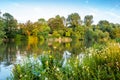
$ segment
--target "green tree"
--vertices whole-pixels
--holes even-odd
[[[82,40],[84,37],[84,27],[82,26],[78,26],[77,28],[76,26],[74,33],[75,33],[75,37]]]
[[[4,29],[6,33],[7,38],[10,38],[8,39],[13,38],[14,38],[16,33],[17,24],[17,20],[15,19],[14,18],[11,14],[7,13],[4,13],[3,16],[5,27],[5,29]]]
[[[48,26],[46,21],[44,20],[46,19],[41,19],[43,18],[40,19],[32,25],[34,26],[33,33],[37,36],[41,36],[41,35],[45,37],[43,38],[47,38],[50,31],[50,27]]]
[[[4,27],[4,23],[2,18],[0,16],[0,42],[1,44],[2,40],[5,36]]]
[[[73,28],[77,27],[77,26],[81,25],[81,18],[78,13],[73,13],[69,15],[68,14],[67,23],[68,21],[68,26],[72,27]]]
[[[25,34],[28,36],[32,35],[32,32],[34,28],[33,24],[29,19],[24,25],[25,29],[24,27],[25,31]]]
[[[110,23],[106,20],[103,20],[99,21],[97,25],[100,27],[98,28],[104,32],[107,31],[109,31],[110,25]]]
[[[114,38],[120,38],[120,27],[115,27],[113,31],[114,35]]]
[[[92,22],[93,24],[93,16],[92,15],[89,15],[85,16],[84,20],[84,24],[88,27],[91,26]]]
[[[73,32],[72,28],[65,28],[65,36],[67,37],[71,37]]]
[[[112,25],[106,20],[102,20],[100,21],[99,21],[98,25],[100,30],[102,30],[104,32],[108,32],[110,37],[113,38],[114,38],[114,35]]]
[[[53,32],[55,30],[59,30],[64,28],[64,24],[62,18],[58,15],[54,18],[50,18],[48,21],[48,27],[49,25],[52,31],[50,32]]]
[[[44,18],[40,18],[39,20],[38,18],[38,23],[45,24],[47,24],[46,20]]]

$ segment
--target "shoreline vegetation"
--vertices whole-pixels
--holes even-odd
[[[43,18],[37,19],[39,20],[35,22],[31,22],[30,20],[25,23],[18,23],[16,19],[10,14],[8,13],[4,13],[0,18],[0,41],[1,43],[3,39],[4,42],[15,41],[25,41],[25,40],[29,42],[30,41],[42,41],[49,40],[47,41],[65,42],[69,42],[75,40],[81,41],[81,40],[85,42],[85,44],[87,44],[91,42],[94,43],[105,43],[110,40],[114,40],[118,42],[120,42],[120,24],[118,24],[110,23],[109,21],[105,20],[101,20],[97,23],[99,24],[93,24],[93,16],[91,15],[86,15],[84,18],[84,20],[81,20],[81,18],[79,14],[77,13],[72,13],[66,18],[63,16],[56,15],[55,17],[48,19],[48,21],[47,21]]]
[[[45,41],[50,42],[57,42],[62,43],[71,42],[72,40],[72,38],[66,37],[62,37],[64,38],[58,37],[60,38],[49,38]],[[14,39],[3,39],[2,41],[6,43],[9,42],[14,42],[16,40]],[[36,40],[35,37],[34,40]],[[28,40],[30,40],[29,38]],[[38,38],[37,39],[38,41]]]
[[[86,51],[75,56],[74,57],[72,56],[73,54],[66,51],[64,53],[62,58],[56,58],[53,54],[55,53],[51,53],[47,52],[38,56],[39,57],[34,57],[34,56],[26,58],[21,64],[15,64],[12,73],[13,73],[11,79],[14,80],[19,80],[17,79],[26,80],[35,80],[33,79],[42,80],[69,80],[67,79],[76,80],[113,80],[119,80],[120,78],[120,57],[119,59],[120,53],[120,44],[113,42],[109,43],[108,42],[107,46],[101,47],[101,49],[99,48],[96,49],[92,47],[86,49]]]
[[[8,13],[4,13],[0,18],[0,42],[2,43],[12,41],[19,42],[26,41],[29,51],[30,49],[30,45],[37,45],[38,41],[41,44],[47,41],[48,41],[48,45],[51,45],[52,42],[64,43],[70,42],[74,42],[73,44],[77,42],[83,41],[84,48],[84,52],[79,52],[82,54],[77,55],[75,52],[77,47],[78,50],[82,49],[76,46],[81,44],[75,44],[74,51],[73,50],[74,54],[70,52],[65,51],[63,57],[61,58],[52,54],[57,54],[57,50],[51,51],[46,51],[43,55],[41,51],[41,55],[34,56],[26,58],[23,63],[19,64],[15,64],[13,68],[11,77],[7,79],[18,80],[70,80],[99,80],[120,80],[120,28],[120,24],[110,23],[109,21],[105,20],[100,20],[97,24],[93,24],[93,16],[91,15],[86,15],[82,21],[81,18],[79,14],[77,13],[72,13],[66,18],[63,16],[56,15],[56,16],[51,18],[47,21],[43,18],[37,19],[39,20],[35,22],[31,22],[30,20],[25,23],[18,23],[16,19],[10,14]],[[72,44],[68,43],[70,44],[66,44],[66,48],[67,46],[70,48]],[[55,46],[52,47],[56,49],[57,43]],[[3,40],[4,42],[1,41]],[[46,50],[48,49],[47,47]]]

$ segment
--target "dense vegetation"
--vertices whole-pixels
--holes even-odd
[[[120,78],[120,44],[112,42],[105,44],[108,46],[103,46],[98,48],[90,47],[92,48],[87,48],[84,53],[84,54],[82,53],[78,55],[70,57],[69,55],[65,56],[62,56],[64,57],[60,59],[58,56],[53,55],[53,53],[47,52],[43,54],[42,54],[38,57],[30,57],[24,60],[21,64],[17,64],[15,65],[13,70],[13,74],[11,78],[13,80],[54,80],[75,80],[119,80]]]
[[[68,14],[68,18],[62,17],[58,15],[53,18],[51,18],[47,21],[43,18],[38,19],[38,21],[36,22],[31,22],[30,20],[25,23],[17,23],[17,21],[12,15],[8,13],[4,13],[2,17],[0,17],[0,38],[5,41],[14,40],[26,40],[30,41],[33,40],[37,41],[42,40],[48,40],[50,38],[59,38],[68,37],[72,39],[80,40],[84,40],[86,44],[86,42],[92,42],[96,43],[101,42],[105,42],[111,39],[114,39],[119,42],[120,40],[120,24],[109,23],[108,21],[104,20],[99,21],[98,24],[94,25],[92,25],[93,21],[93,17],[94,16],[90,15],[85,16],[84,20],[82,22],[81,18],[78,13],[73,13],[69,15]]]
[[[99,24],[93,25],[93,16],[91,15],[86,15],[82,21],[81,18],[78,13],[74,13],[70,14],[66,19],[64,16],[60,16],[58,15],[54,17],[47,20],[47,21],[43,18],[37,19],[39,20],[35,22],[31,22],[30,20],[25,23],[18,23],[16,19],[10,14],[8,13],[4,13],[0,18],[0,42],[19,41],[27,41],[29,45],[39,43],[37,42],[51,41],[55,42],[56,41],[60,42],[63,41],[67,42],[68,41],[83,41],[85,46],[84,54],[78,55],[77,54],[71,57],[67,58],[66,59],[66,65],[63,66],[64,62],[63,63],[64,59],[65,58],[61,59],[53,55],[53,54],[57,52],[52,52],[52,53],[49,51],[41,55],[36,57],[32,57],[25,59],[23,63],[19,64],[15,64],[13,70],[11,79],[16,80],[40,80],[47,80],[45,79],[54,80],[52,79],[58,80],[62,80],[67,79],[76,80],[80,79],[81,80],[89,80],[87,79],[94,80],[119,80],[120,78],[120,57],[119,59],[120,53],[120,24],[115,24],[110,22],[106,20],[102,20],[97,23]],[[76,50],[76,45],[75,48]]]

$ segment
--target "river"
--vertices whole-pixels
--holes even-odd
[[[11,76],[12,69],[15,63],[16,64],[21,59],[21,55],[23,58],[31,55],[39,55],[46,52],[51,52],[53,53],[60,58],[62,58],[62,56],[65,50],[66,51],[67,51],[73,54],[74,55],[80,54],[80,53],[84,51],[84,46],[83,42],[78,41],[74,41],[66,43],[52,42],[43,42],[33,43],[17,41],[18,42],[13,42],[5,43],[0,45],[0,80],[6,80],[7,77],[9,80],[10,74]]]

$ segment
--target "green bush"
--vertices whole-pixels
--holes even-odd
[[[54,31],[52,35],[54,39],[55,38],[59,38],[61,35],[56,31]]]
[[[17,34],[15,38],[15,40],[21,40],[22,36],[23,35]]]
[[[116,38],[116,42],[119,42],[120,44],[120,38]]]

